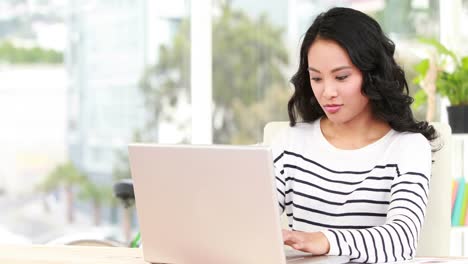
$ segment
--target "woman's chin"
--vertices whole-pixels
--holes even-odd
[[[348,120],[341,115],[337,113],[332,114],[326,113],[326,116],[329,121],[334,124],[342,124],[347,122]]]

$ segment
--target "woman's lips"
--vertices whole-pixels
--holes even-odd
[[[324,107],[325,111],[332,114],[338,112],[341,108],[344,105],[336,104],[328,104],[330,105],[325,105]]]

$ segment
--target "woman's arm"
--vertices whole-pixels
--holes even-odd
[[[276,186],[278,199],[280,210],[280,215],[284,212],[285,208],[285,195],[286,187],[284,174],[283,161],[284,157],[282,152],[275,157],[274,155],[274,166],[276,182]]]
[[[287,130],[282,130],[284,131],[279,132],[277,137],[273,141],[271,146],[272,148],[272,154],[274,171],[276,182],[276,187],[278,199],[280,210],[280,216],[284,212],[285,208],[286,184],[284,170],[285,157],[284,153],[285,147],[286,149]]]
[[[283,232],[284,243],[296,249],[316,254],[345,255],[351,256],[351,262],[365,262],[370,263],[409,260],[415,256],[420,233],[424,220],[428,198],[429,184],[431,169],[431,152],[430,145],[425,144],[415,150],[406,152],[402,151],[401,158],[406,159],[399,164],[400,172],[393,182],[391,188],[391,196],[385,224],[371,228],[359,229],[329,229],[322,232],[304,233],[306,232],[287,231]]]

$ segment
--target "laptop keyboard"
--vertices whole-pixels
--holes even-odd
[[[290,260],[301,259],[305,257],[309,257],[313,254],[291,249],[285,249],[286,260]]]

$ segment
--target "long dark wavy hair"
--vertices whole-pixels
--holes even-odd
[[[432,141],[438,136],[434,128],[426,122],[417,122],[414,118],[410,106],[414,100],[410,96],[404,72],[394,59],[395,45],[383,32],[378,23],[367,15],[359,11],[347,8],[336,7],[320,14],[314,21],[305,34],[300,51],[300,57],[299,68],[292,78],[291,81],[295,89],[293,94],[288,103],[288,112],[291,126],[295,126],[298,116],[305,122],[312,122],[325,115],[321,107],[313,94],[309,78],[308,65],[308,52],[311,45],[317,38],[335,41],[346,50],[352,62],[361,72],[363,77],[362,92],[369,100],[374,116],[387,122],[395,130],[401,132],[411,132],[420,133],[425,136],[427,140]]]

